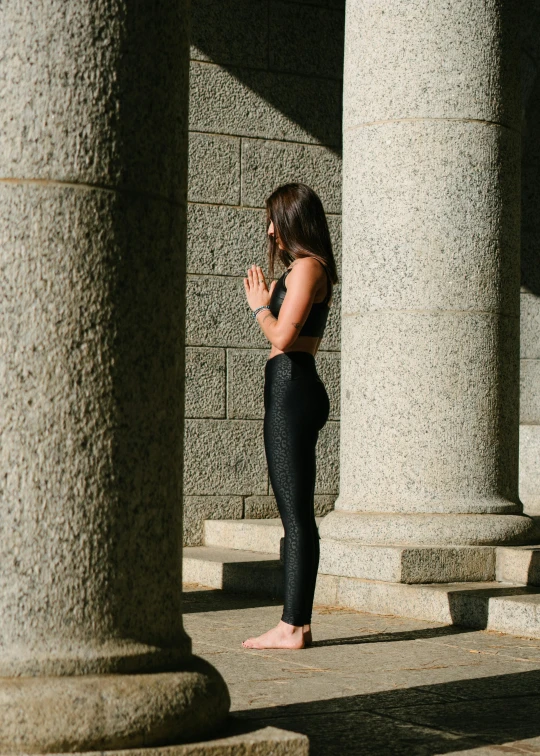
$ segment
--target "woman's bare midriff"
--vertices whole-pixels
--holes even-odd
[[[299,336],[290,347],[285,350],[280,350],[273,345],[267,359],[270,359],[276,355],[291,351],[303,351],[311,353],[315,356],[319,347],[321,341],[321,337],[303,336]]]

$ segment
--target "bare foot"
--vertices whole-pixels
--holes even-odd
[[[306,647],[311,646],[313,642],[311,629],[309,625],[304,625],[303,627],[304,645]]]
[[[285,649],[298,650],[305,647],[305,638],[303,630],[303,626],[296,626],[280,621],[276,627],[257,637],[249,638],[241,644],[246,648],[263,649]]]

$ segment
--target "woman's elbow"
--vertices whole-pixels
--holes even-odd
[[[281,334],[277,335],[273,341],[274,346],[281,351],[284,351],[292,346],[297,339],[298,333],[294,332],[293,334]]]

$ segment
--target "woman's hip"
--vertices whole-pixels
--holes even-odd
[[[276,356],[267,361],[265,369],[264,403],[266,416],[282,424],[300,424],[305,428],[312,427],[319,430],[325,424],[329,414],[329,398],[324,384],[317,372],[314,356],[306,352],[288,352]]]

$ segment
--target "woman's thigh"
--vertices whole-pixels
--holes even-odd
[[[283,381],[272,385],[265,394],[264,442],[270,477],[282,518],[292,515],[296,517],[312,517],[316,462],[315,451],[319,431],[326,421],[329,409],[328,398],[324,385],[320,381],[302,378]]]

